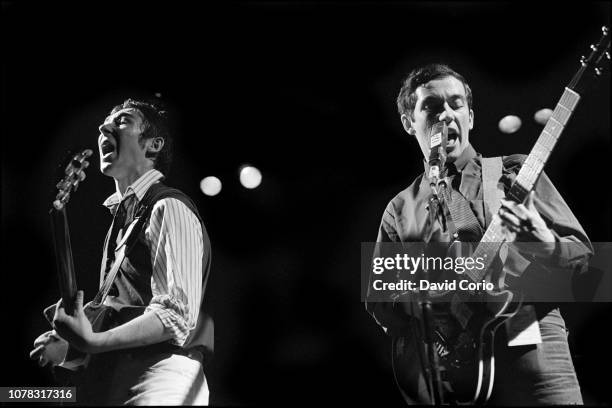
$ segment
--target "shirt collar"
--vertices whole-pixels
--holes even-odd
[[[459,157],[452,163],[459,173],[464,169],[468,162],[478,155],[470,143],[463,151]],[[429,173],[429,166],[428,161],[424,158],[424,164],[425,174],[426,178]]]
[[[125,194],[122,195],[118,190],[107,198],[103,203],[103,205],[113,212],[119,204],[131,195],[135,195],[137,200],[141,201],[150,186],[164,178],[164,175],[156,169],[151,169],[145,173],[127,188]]]

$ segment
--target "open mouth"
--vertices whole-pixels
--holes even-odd
[[[448,136],[448,144],[454,144],[458,139],[458,133],[453,129],[449,129]]]
[[[115,147],[110,141],[106,140],[101,144],[100,149],[102,156],[104,157],[115,152]]]

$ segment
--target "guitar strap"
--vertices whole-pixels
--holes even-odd
[[[119,245],[117,246],[115,254],[115,259],[110,270],[106,276],[97,294],[92,301],[92,303],[98,305],[103,303],[111,288],[117,274],[126,255],[126,247],[125,242],[140,221],[140,219],[130,225]],[[104,261],[102,265],[106,265]]]
[[[523,305],[519,310],[516,315],[505,321],[506,335],[508,339],[508,346],[515,346],[537,344],[542,342],[539,325],[533,305]],[[503,166],[501,157],[482,158],[483,196],[487,226],[490,224],[493,217],[498,212],[501,205],[501,201],[505,196],[504,190],[500,182]],[[520,256],[518,253],[512,256]]]
[[[500,187],[500,181],[502,174],[502,158],[498,156],[499,157],[486,158],[482,158],[481,162],[482,168],[483,198],[485,210],[485,229],[490,225],[493,217],[499,210],[501,206],[501,201],[505,196],[503,186]]]
[[[498,157],[486,158],[481,158],[481,169],[483,198],[485,211],[485,229],[490,225],[493,215],[497,213],[501,205],[501,199],[505,197],[503,186],[500,186],[503,165],[502,158]],[[465,328],[472,315],[471,310],[460,301],[458,295],[453,295],[451,303],[451,312],[464,328]],[[459,228],[464,224],[469,224],[473,225],[472,230],[479,226],[479,224],[475,216],[469,208],[469,204],[465,203],[462,209],[453,211],[453,207],[449,206],[451,214],[451,218],[456,218],[460,220]],[[460,194],[456,194],[457,201],[461,200],[465,201]]]
[[[133,221],[131,222],[122,238],[115,248],[115,259],[109,271],[106,275],[101,285],[99,290],[92,303],[97,304],[103,304],[111,288],[125,257],[129,254],[135,243],[137,238],[145,224],[149,219],[154,205],[165,193],[157,188],[155,183],[149,189],[139,204]],[[110,239],[114,239],[110,236],[112,228],[112,225],[105,240],[104,253],[102,264],[101,277],[105,275],[106,257],[106,250]]]

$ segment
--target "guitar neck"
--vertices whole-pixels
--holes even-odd
[[[580,95],[571,89],[566,87],[556,107],[527,158],[523,164],[516,178],[507,195],[511,199],[519,203],[524,202],[527,196],[533,189],[562,132],[574,111],[580,99]],[[485,267],[479,270],[467,271],[468,276],[475,282],[479,282],[483,279],[505,239],[503,235],[501,222],[498,217],[494,217],[487,229],[473,256],[483,258]]]
[[[566,87],[564,92],[556,107],[531,151],[521,168],[508,194],[510,198],[517,202],[522,203],[535,185],[563,130],[567,124],[577,105],[580,99],[580,94]]]
[[[60,210],[53,208],[50,213],[51,217],[53,234],[57,268],[59,286],[63,304],[68,314],[72,314],[77,291],[77,287],[68,224],[66,208],[62,207]]]

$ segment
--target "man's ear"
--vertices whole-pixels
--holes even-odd
[[[150,143],[148,145],[147,149],[147,153],[158,153],[163,148],[165,141],[162,137],[156,137],[152,139],[150,139]]]
[[[474,126],[474,112],[471,108],[470,110],[469,119],[469,129],[472,130]]]
[[[414,129],[411,124],[410,118],[405,114],[401,114],[401,120],[403,127],[407,133],[414,136],[416,133]]]

